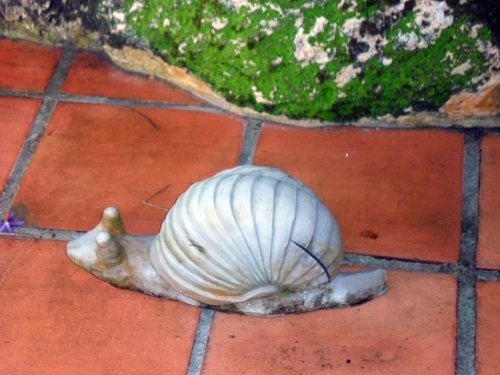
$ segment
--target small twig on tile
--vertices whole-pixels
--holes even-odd
[[[167,212],[170,210],[169,209],[161,207],[150,202],[149,201],[157,196],[166,190],[171,186],[171,183],[168,183],[168,184],[160,189],[154,193],[149,197],[142,201],[144,202],[141,202],[145,205],[162,210],[163,211]]]
[[[158,125],[152,120],[147,116],[141,112],[133,108],[128,108],[134,113],[138,115],[147,121],[155,130],[160,131],[160,129]]]

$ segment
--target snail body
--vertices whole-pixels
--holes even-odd
[[[271,315],[358,304],[384,292],[387,274],[382,270],[344,274],[339,272],[343,256],[341,233],[336,221],[314,192],[299,181],[274,168],[250,166],[241,166],[218,173],[212,177],[194,184],[180,196],[168,213],[157,236],[134,236],[126,233],[117,210],[113,208],[106,209],[97,227],[68,245],[68,255],[76,264],[116,286],[135,290],[200,306],[208,306],[221,310],[260,315]]]

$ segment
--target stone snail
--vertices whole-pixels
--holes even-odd
[[[74,263],[115,286],[138,291],[151,295],[184,302],[191,305],[209,307],[218,310],[253,315],[276,315],[355,305],[368,301],[386,291],[387,273],[381,269],[347,273],[338,272],[344,255],[339,225],[313,191],[297,180],[274,168],[251,166],[242,166],[223,171],[210,178],[193,184],[177,201],[169,211],[157,236],[139,236],[126,233],[118,210],[112,207],[105,209],[100,222],[93,230],[68,243],[67,254]]]

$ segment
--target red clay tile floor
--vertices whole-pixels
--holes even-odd
[[[0,40],[0,218],[12,213],[25,224],[0,235],[0,374],[439,374],[498,374],[500,346],[500,129],[435,128],[389,129],[344,127],[304,129],[239,117],[207,104],[176,87],[117,68],[103,56],[89,52],[45,47],[28,42]],[[389,293],[357,307],[270,318],[258,318],[214,312],[114,288],[74,266],[65,256],[65,242],[94,226],[104,206],[118,205],[131,232],[157,233],[168,208],[190,184],[227,167],[250,163],[279,167],[311,186],[336,216],[342,228],[346,250],[345,266],[388,268],[389,272]]]

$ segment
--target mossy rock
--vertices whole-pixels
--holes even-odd
[[[212,85],[215,90],[234,103],[293,118],[313,118],[330,121],[354,120],[364,116],[374,117],[389,114],[397,115],[409,110],[437,109],[456,91],[477,86],[490,65],[486,54],[488,43],[493,38],[488,28],[463,15],[456,15],[446,2],[422,1],[385,1],[363,0],[294,1],[196,0],[188,1],[154,0],[139,1],[127,0],[125,4],[126,22],[135,33],[149,42],[150,46],[169,63],[185,67]]]
[[[43,28],[65,30],[66,25],[80,25],[88,31],[96,31],[102,42],[118,47],[124,44],[152,50],[170,64],[185,67],[232,103],[277,115],[284,115],[293,119],[316,119],[335,122],[351,121],[366,117],[374,118],[388,114],[394,115],[423,110],[437,110],[456,92],[477,87],[488,79],[498,63],[498,20],[495,11],[495,0],[486,0],[480,3],[469,0],[294,0],[116,0],[76,0],[72,7],[65,7],[60,0],[52,0],[43,4],[28,0],[29,5],[19,13],[11,11],[15,19],[29,19],[38,25],[38,32],[43,36]],[[9,12],[9,5],[0,5],[0,29]],[[24,7],[11,5],[11,9]],[[74,35],[81,35],[78,28]]]

